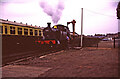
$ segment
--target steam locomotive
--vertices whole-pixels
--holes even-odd
[[[40,47],[43,47],[43,49],[48,50],[52,50],[55,49],[53,50],[60,49],[67,49],[68,47],[68,43],[71,38],[70,35],[70,31],[68,27],[60,24],[56,25],[55,24],[52,28],[51,25],[51,23],[46,23],[49,25],[47,27],[43,29],[43,36],[42,40],[37,40],[36,43],[39,44]]]

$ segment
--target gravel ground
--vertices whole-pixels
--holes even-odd
[[[98,48],[94,47],[88,47],[78,50],[73,49],[67,50],[65,50],[51,54],[40,57],[39,56],[28,60],[16,63],[13,64],[17,65],[27,65],[37,67],[46,67],[51,68],[50,70],[44,73],[39,75],[39,77],[118,77],[118,48],[114,48],[110,45],[112,45],[112,42],[101,42]],[[34,71],[33,72],[34,74]]]

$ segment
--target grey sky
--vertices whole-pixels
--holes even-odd
[[[118,21],[116,15],[116,9],[117,3],[119,0],[84,0],[63,0],[64,2],[64,9],[61,14],[61,16],[58,22],[58,24],[62,24],[66,25],[67,23],[68,22],[73,20],[74,18],[76,21],[76,26],[75,31],[80,34],[81,16],[81,9],[83,6],[84,10],[84,25],[83,23],[84,28],[82,29],[84,29],[83,33],[86,34],[104,33],[114,33],[118,31]],[[46,27],[47,23],[48,22],[52,22],[52,27],[54,24],[52,21],[52,18],[46,14],[40,6],[40,2],[43,1],[43,0],[1,0],[0,5],[1,12],[0,13],[0,18],[4,19],[8,19],[12,21],[14,21],[26,23],[36,25],[43,27]],[[57,1],[59,0],[44,0],[45,1],[53,7],[55,7],[56,4],[57,6]],[[72,25],[69,25],[70,30],[72,31]]]

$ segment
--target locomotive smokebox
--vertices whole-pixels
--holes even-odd
[[[47,23],[48,27],[51,27],[51,23],[49,22]]]

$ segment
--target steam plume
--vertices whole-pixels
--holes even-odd
[[[64,10],[64,5],[62,1],[59,0],[57,5],[53,7],[52,5],[48,4],[48,2],[44,1],[40,2],[41,9],[42,7],[43,9],[43,10],[47,15],[51,16],[52,20],[54,24],[57,24],[60,19],[60,18],[62,14],[63,8]]]

